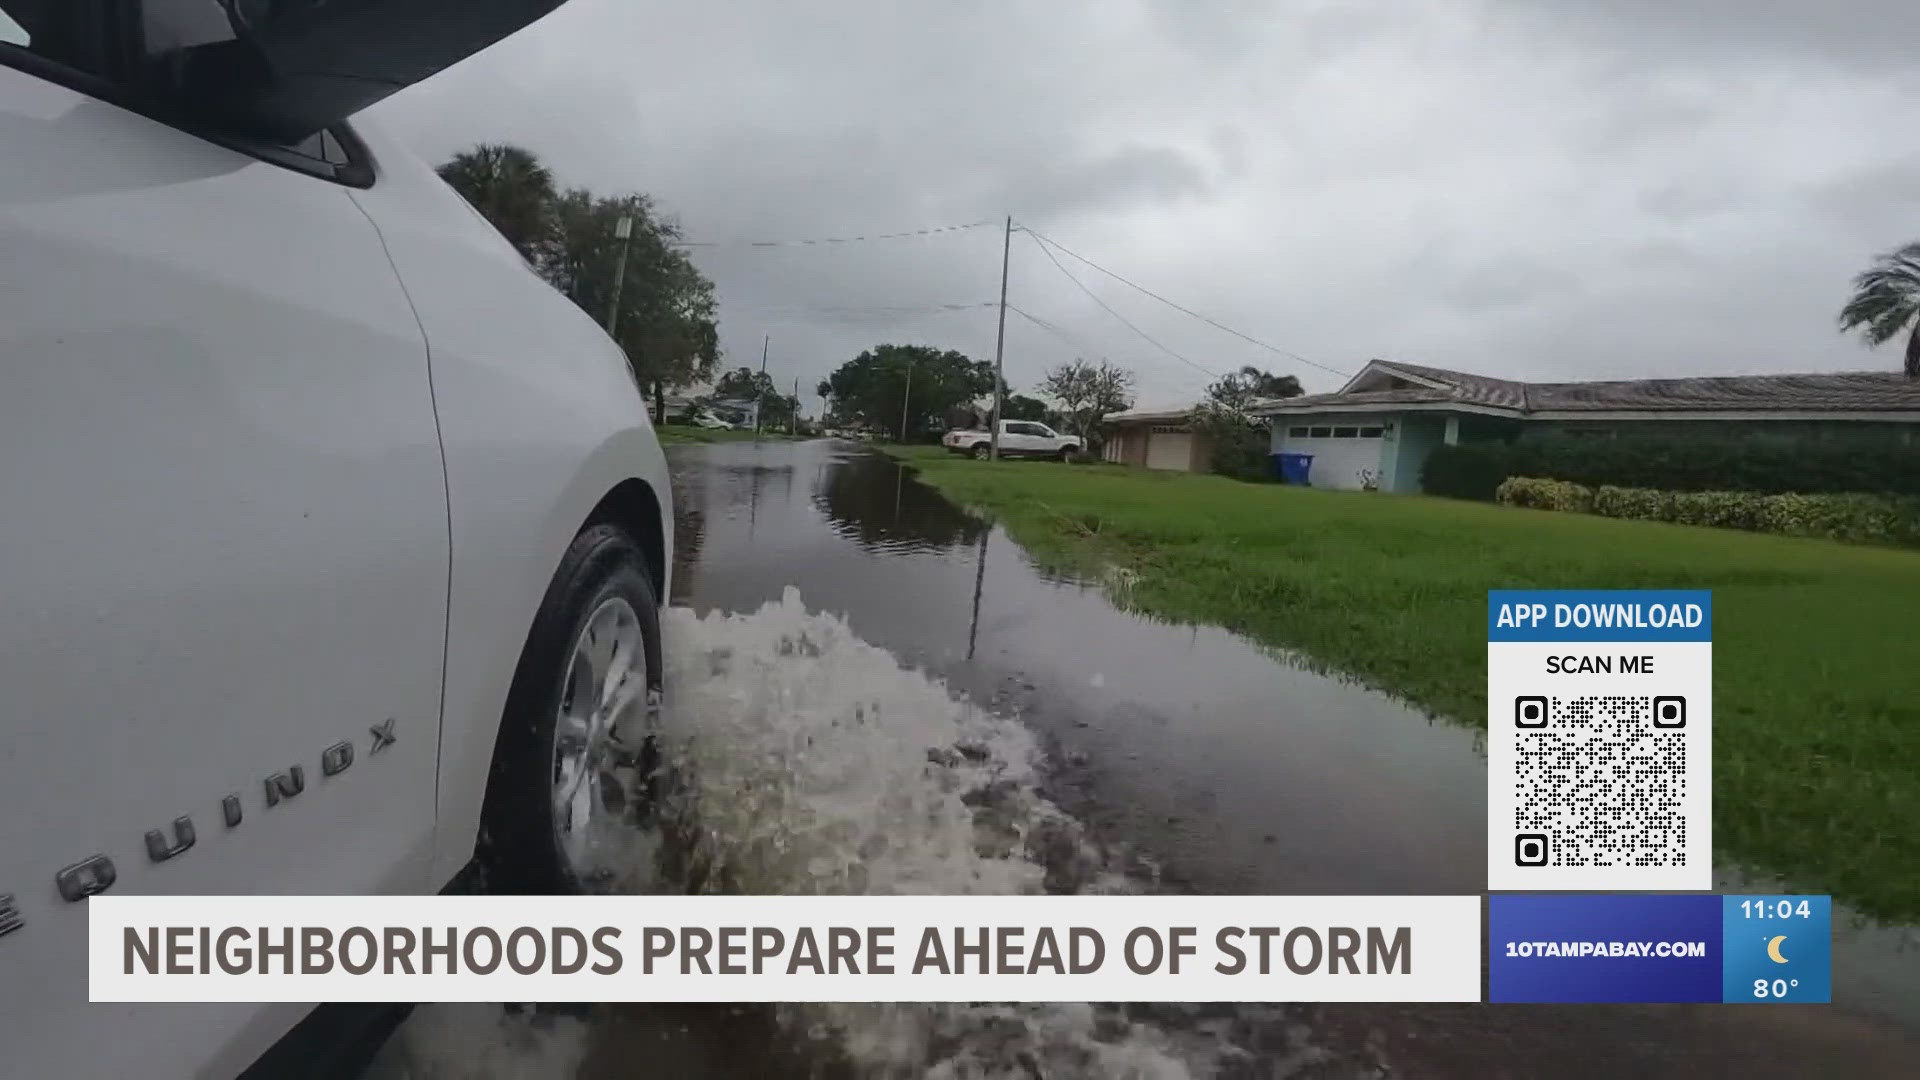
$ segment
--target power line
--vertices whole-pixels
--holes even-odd
[[[833,317],[886,316],[969,311],[998,306],[996,301],[915,305],[802,305],[798,304],[761,306],[723,303],[724,310],[768,314],[792,315],[813,314]]]
[[[1002,224],[997,220],[992,220],[880,234],[781,240],[698,241],[677,240],[668,241],[668,246],[697,248],[730,247],[770,248],[844,244],[937,235]]]
[[[1072,346],[1077,350],[1104,359],[1103,350],[1093,347],[1051,322],[1034,315],[1009,302],[1008,309],[1043,330]]]
[[[1035,239],[1036,244],[1057,269],[1098,305],[1136,334],[1170,356],[1212,378],[1219,378],[1218,374],[1192,361],[1153,338],[1115,310],[1064,267],[1036,233],[1023,227],[1024,231]]]
[[[1021,227],[1044,245],[1053,247],[1086,265],[1164,304],[1245,341],[1296,361],[1336,375],[1348,377],[1352,374],[1308,359],[1291,351],[1260,340],[1177,303],[1102,266],[1028,227]]]

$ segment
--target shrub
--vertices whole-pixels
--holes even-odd
[[[1238,411],[1213,403],[1206,403],[1196,409],[1192,418],[1193,431],[1210,439],[1211,451],[1210,468],[1215,473],[1243,480],[1258,482],[1272,479],[1269,455],[1272,449],[1271,429],[1263,423],[1254,422]]]
[[[1496,491],[1496,500],[1502,503],[1539,509],[1581,512],[1591,512],[1594,502],[1594,491],[1581,485],[1556,480],[1521,477],[1513,477],[1501,482]]]
[[[1675,492],[1730,491],[1813,494],[1880,494],[1920,498],[1920,447],[1847,441],[1805,442],[1628,434],[1612,440],[1549,435],[1507,443],[1472,443],[1438,447],[1429,455],[1422,473],[1423,488],[1430,494],[1484,500],[1493,499],[1499,482],[1511,476],[1551,478],[1595,486],[1653,489]]]
[[[1427,494],[1482,501],[1493,501],[1500,484],[1509,477],[1527,471],[1514,468],[1512,447],[1500,441],[1439,446],[1430,453],[1423,467],[1421,479],[1422,489]]]
[[[1906,546],[1920,546],[1920,501],[1859,494],[1784,494],[1766,497],[1761,517],[1764,531],[1854,542],[1898,544]]]
[[[1859,543],[1876,543],[1920,547],[1920,500],[1855,493],[1787,493],[1770,495],[1737,491],[1672,492],[1605,485],[1591,490],[1571,482],[1514,476],[1498,485],[1496,498],[1500,503],[1539,509],[1585,511],[1605,516],[1745,530]]]
[[[1603,484],[1594,491],[1593,512],[1600,515],[1641,520],[1671,520],[1673,493],[1652,489],[1619,487]]]
[[[1762,528],[1766,496],[1748,492],[1701,491],[1697,492],[1677,492],[1670,495],[1666,520],[1701,526],[1757,530]]]

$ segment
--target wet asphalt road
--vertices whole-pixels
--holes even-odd
[[[1057,768],[1049,793],[1160,888],[1237,894],[1475,894],[1484,882],[1484,764],[1473,733],[1324,675],[1219,630],[1159,623],[1117,610],[1099,584],[1044,577],[1000,529],[960,511],[890,460],[850,444],[814,441],[678,446],[672,451],[678,536],[673,601],[703,611],[751,611],[795,584],[808,607],[843,613],[856,633],[995,709],[1014,710],[1047,741]],[[1920,1075],[1914,1001],[1888,1001],[1881,982],[1861,976],[1851,991],[1866,1007],[1323,1007],[1306,1012],[1327,1045],[1362,1048],[1403,1076]],[[610,1009],[596,1019],[596,1047],[584,1076],[626,1076],[638,1054],[682,1076],[811,1072],[770,1049],[771,1025],[752,1009]],[[1920,962],[1912,952],[1862,965],[1908,970]],[[1844,948],[1834,978],[1843,999],[1851,986]]]

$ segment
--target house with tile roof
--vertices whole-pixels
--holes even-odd
[[[1208,472],[1211,468],[1212,442],[1207,434],[1194,428],[1191,422],[1195,406],[1139,408],[1104,415],[1101,422],[1106,435],[1101,444],[1103,461],[1171,471]]]
[[[1274,452],[1313,454],[1309,477],[1315,487],[1419,492],[1422,465],[1436,447],[1466,441],[1547,437],[1612,438],[1645,432],[1706,439],[1849,440],[1862,446],[1914,443],[1920,427],[1920,381],[1895,372],[1763,375],[1549,383],[1523,382],[1419,365],[1373,360],[1337,392],[1275,400],[1252,410],[1270,419]]]

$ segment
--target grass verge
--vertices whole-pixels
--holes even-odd
[[[1063,566],[1118,564],[1137,574],[1125,600],[1133,607],[1171,619],[1216,624],[1288,649],[1443,715],[1481,726],[1485,721],[1485,592],[1491,588],[1705,588],[1713,590],[1715,613],[1715,840],[1720,854],[1787,877],[1796,887],[1830,892],[1881,918],[1920,920],[1920,656],[1920,553],[1422,497],[1310,490],[1102,465],[970,461],[931,447],[889,447],[955,501],[991,512],[1039,559]]]

